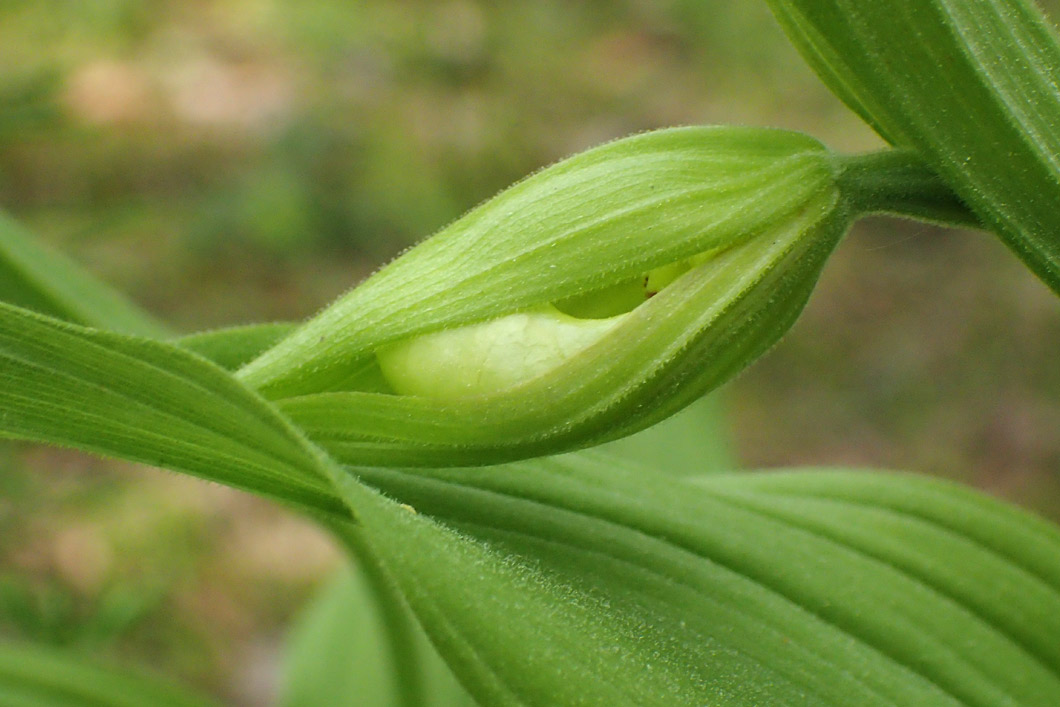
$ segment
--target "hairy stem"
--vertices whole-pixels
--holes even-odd
[[[922,162],[915,151],[904,149],[891,149],[882,151],[852,156],[836,156],[840,190],[857,213],[885,213],[956,227],[982,228],[981,221],[933,171]]]

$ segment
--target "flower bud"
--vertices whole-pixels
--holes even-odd
[[[807,136],[783,131],[736,128],[685,128],[642,134],[582,153],[516,184],[388,265],[240,371],[240,378],[274,400],[292,419],[342,461],[354,464],[478,464],[567,450],[630,434],[666,417],[735,374],[779,339],[801,310],[828,255],[851,219],[837,189],[832,154]]]

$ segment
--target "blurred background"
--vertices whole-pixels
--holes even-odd
[[[879,139],[824,89],[786,41],[762,2],[710,0],[539,1],[157,0],[5,0],[0,15],[0,208],[181,330],[306,317],[394,255],[518,178],[575,151],[634,132],[671,125],[721,123],[775,126],[809,132],[836,149],[855,151],[879,148]],[[841,465],[905,469],[957,479],[1060,520],[1060,302],[990,235],[874,218],[858,224],[832,259],[808,310],[780,346],[722,392],[732,453],[746,466]],[[314,528],[281,509],[243,494],[162,472],[51,449],[0,445],[0,633],[105,654],[174,675],[239,705],[269,704],[287,624],[338,560],[336,551]]]

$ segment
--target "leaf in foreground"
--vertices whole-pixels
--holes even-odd
[[[78,327],[0,303],[0,436],[55,444],[167,468],[250,490],[312,510],[345,516],[321,471],[316,453],[273,408],[212,363],[173,345]]]
[[[277,342],[294,328],[294,324],[284,323],[265,323],[230,327],[199,332],[178,338],[173,342],[182,347],[214,362],[227,370],[235,370]]]
[[[395,498],[390,501],[333,466],[271,407],[212,363],[170,345],[83,329],[0,305],[0,430],[4,435],[46,441],[165,466],[282,499],[334,520],[350,517],[337,508],[339,491],[360,522],[360,532],[466,688],[484,704],[917,704],[1055,704],[1060,685],[1060,532],[1040,520],[958,488],[911,477],[858,474],[711,475],[694,482],[593,461],[592,455],[470,470],[359,470],[362,479]]]
[[[1060,686],[1060,532],[1042,521],[957,487],[907,476],[826,472],[705,476],[695,482],[590,464],[583,460],[528,462],[501,468],[406,473],[392,470],[365,471],[362,477],[404,505],[368,492],[350,476],[343,491],[364,522],[365,533],[467,689],[486,705],[622,704],[1040,705],[1057,703]]]
[[[463,690],[414,619],[397,590],[383,574],[366,565],[371,559],[360,553],[354,564],[341,570],[315,598],[296,627],[287,650],[283,697],[279,703],[285,707],[456,707],[476,704]]]

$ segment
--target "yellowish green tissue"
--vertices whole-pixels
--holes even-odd
[[[377,354],[384,375],[396,393],[446,399],[456,399],[495,393],[536,378],[560,366],[599,340],[622,319],[622,315],[605,319],[578,319],[549,306],[533,311],[514,314],[489,321],[441,331],[415,338],[386,348]]]

